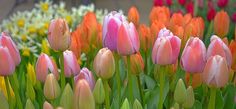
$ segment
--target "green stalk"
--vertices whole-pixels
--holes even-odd
[[[117,81],[118,95],[118,103],[120,108],[120,104],[121,92],[121,81],[119,67],[119,55],[115,53],[115,60],[116,64],[115,62],[116,68],[115,67],[116,71],[116,72],[115,76]]]
[[[133,102],[133,95],[132,91],[133,93],[132,88],[132,76],[130,68],[130,56],[127,56],[127,64],[128,68],[127,72],[128,78],[128,82],[129,96],[129,100],[132,105]]]
[[[159,97],[158,109],[163,109],[163,97],[164,95],[163,96],[164,92],[165,76],[165,73],[169,73],[164,71],[167,71],[165,70],[166,68],[165,67],[167,66],[162,67],[165,68],[161,70],[163,71],[160,71],[160,79],[159,77],[160,81],[160,96],[159,94],[160,99]]]
[[[194,74],[190,73],[189,84],[189,86],[192,86],[192,83],[193,75]]]
[[[11,96],[10,91],[10,85],[8,81],[8,77],[6,76],[4,76],[5,84],[8,98],[8,101],[10,109],[13,109],[14,108],[13,105]]]
[[[210,93],[210,98],[208,106],[208,109],[215,109],[215,103],[216,93],[217,89],[213,87],[213,88],[210,89],[211,93],[210,91],[211,95]]]
[[[61,64],[60,62],[61,74],[61,89],[64,89],[65,85],[65,80],[64,67],[64,57],[63,52],[60,52],[60,60]]]
[[[109,92],[109,87],[108,80],[103,80],[103,83],[105,87],[105,97],[106,109],[110,109],[110,105]]]
[[[143,90],[141,85],[141,81],[139,75],[135,76],[137,77],[137,79],[139,90],[141,96],[141,100],[143,107],[144,105],[144,97]]]
[[[23,107],[19,93],[19,91],[17,85],[18,81],[16,81],[17,79],[13,77],[15,75],[10,76],[9,78],[12,83],[12,87],[14,91],[16,97],[16,101],[18,108],[19,109],[23,109]]]

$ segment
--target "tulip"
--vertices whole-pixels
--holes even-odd
[[[65,87],[60,99],[60,106],[61,106],[65,109],[72,109],[73,94],[73,92],[70,85],[68,83]]]
[[[182,79],[179,79],[176,85],[176,87],[174,93],[174,99],[178,104],[182,104],[186,101],[187,97],[187,91],[184,83]]]
[[[16,66],[20,64],[21,58],[19,52],[19,50],[18,50],[16,45],[15,44],[12,40],[10,36],[3,32],[2,33],[0,37],[0,46],[7,47],[9,51],[10,55],[14,62]]]
[[[181,26],[175,25],[172,31],[174,35],[178,36],[180,39],[184,39],[184,28]]]
[[[141,104],[136,98],[133,105],[133,109],[143,109]]]
[[[216,10],[214,8],[210,8],[207,13],[207,20],[209,21],[213,20],[216,14]]]
[[[60,19],[55,19],[51,21],[48,31],[48,40],[51,47],[53,49],[57,51],[64,51],[69,48],[71,41],[70,37],[70,33],[68,25],[65,19],[64,19],[58,18]]]
[[[7,99],[4,95],[2,91],[0,91],[0,108],[3,109],[9,109],[9,105]]]
[[[61,92],[60,86],[59,85],[54,75],[55,74],[50,73],[52,74],[48,74],[46,78],[46,80],[44,86],[44,95],[47,99],[52,100],[53,100],[59,97]]]
[[[91,92],[88,82],[86,80],[82,79],[83,80],[79,80],[76,85],[74,92],[74,102],[73,107],[74,105],[73,109],[95,109],[95,103],[92,92]]]
[[[53,107],[50,103],[49,104],[46,100],[43,105],[43,109],[53,109]]]
[[[225,58],[227,62],[228,67],[230,68],[232,63],[232,55],[229,48],[228,47],[220,38],[215,35],[212,35],[210,41],[211,41],[208,47],[207,52],[207,59],[211,57],[212,56],[219,55]]]
[[[232,21],[235,23],[236,21],[236,12],[234,12],[231,16]]]
[[[203,80],[202,79],[202,73],[198,73],[192,74],[192,82],[190,85],[190,78],[191,74],[190,73],[186,73],[185,78],[186,78],[186,82],[188,86],[193,86],[191,87],[196,88],[201,85]]]
[[[138,34],[134,25],[131,21],[131,23],[123,22],[120,27],[119,30],[118,34],[117,47],[118,54],[123,55],[129,55],[137,53],[139,50],[140,45],[139,38]]]
[[[32,64],[28,63],[27,68],[27,76],[32,84],[33,85],[37,84],[36,83],[36,78],[34,66]]]
[[[187,43],[183,51],[181,58],[181,65],[183,69],[187,72],[192,73],[201,73],[203,70],[205,65],[206,59],[206,48],[204,44],[199,38],[195,37],[196,38],[192,37],[187,41]]]
[[[151,45],[153,45],[153,41],[156,40],[157,37],[160,30],[164,28],[165,28],[165,24],[157,20],[153,21],[150,28],[151,34],[151,41],[152,41]]]
[[[174,29],[172,28],[176,25],[181,26],[183,26],[183,22],[184,18],[182,14],[180,13],[174,13],[171,18],[169,24],[170,27],[172,31]]]
[[[170,6],[171,4],[172,6],[172,0],[166,0],[166,4]]]
[[[77,61],[76,56],[72,53],[74,52],[70,51],[67,50],[63,52],[64,58],[64,69],[65,77],[71,77],[73,75],[77,75],[79,73],[80,69],[80,67]]]
[[[42,82],[44,82],[48,74],[49,73],[53,73],[58,80],[58,69],[55,62],[47,55],[43,53],[39,56],[39,57],[36,64],[36,76],[37,80],[38,80]]]
[[[93,66],[97,76],[102,78],[103,79],[110,79],[113,75],[115,71],[115,62],[112,52],[107,48],[104,48],[100,49],[96,56],[94,60]]]
[[[91,90],[93,90],[95,84],[95,80],[93,75],[91,71],[86,68],[82,68],[79,74],[76,76],[75,76],[74,80],[75,78],[75,82],[76,84],[79,80],[84,79],[86,80],[89,85]]]
[[[128,14],[128,21],[133,22],[136,28],[138,28],[139,22],[139,13],[136,7],[134,6],[133,6],[129,9]]]
[[[227,12],[226,12],[222,10],[222,11],[216,13],[216,15],[214,19],[214,30],[215,34],[221,37],[221,38],[225,37],[228,33],[229,29],[230,20],[228,15]]]
[[[176,63],[180,50],[181,40],[176,36],[174,36],[172,32],[171,32],[165,28],[159,31],[158,37],[153,47],[152,54],[152,59],[153,63],[163,65],[173,64]]]
[[[201,17],[197,17],[197,18],[190,19],[192,20],[185,26],[184,37],[184,41],[185,41],[191,36],[199,37],[201,39],[203,38],[204,28],[205,24],[204,26],[204,21]]]
[[[189,13],[187,14],[185,14],[184,17],[183,24],[184,26],[188,24],[191,20],[192,19],[192,15]]]
[[[187,13],[191,13],[191,15],[194,15],[194,3],[191,1],[187,3],[185,7],[187,12]]]
[[[234,40],[232,40],[229,46],[232,56],[232,64],[231,68],[236,71],[236,41]]]
[[[93,95],[96,103],[98,104],[102,104],[105,100],[105,91],[101,78],[99,78],[96,83],[93,91]]]
[[[35,109],[34,105],[30,99],[27,99],[25,109]]]
[[[43,41],[42,39],[41,46],[42,47],[41,52],[49,55],[50,55],[50,50],[48,42],[45,38]]]
[[[162,6],[163,4],[163,0],[155,0],[153,1],[154,3],[153,2],[154,6]]]
[[[0,64],[0,74],[1,76],[5,76],[12,75],[15,70],[15,64],[13,58],[11,56],[9,49],[6,47],[4,47],[0,45],[0,61],[1,59]]]
[[[71,39],[71,44],[69,49],[75,54],[76,58],[80,58],[81,52],[81,45],[80,40],[78,35],[80,34],[76,32],[78,31],[75,31],[73,32],[72,32],[71,36],[72,34]]]
[[[153,41],[151,37],[151,33],[150,28],[145,25],[146,24],[141,24],[139,27],[138,33],[139,31],[140,45],[142,47],[140,47],[143,51],[147,52],[148,49],[151,48]]]
[[[140,53],[136,53],[138,54],[131,55],[130,58],[131,73],[135,75],[139,75],[144,69],[144,62]]]
[[[162,6],[161,7],[159,6],[155,7],[153,7],[151,11],[149,17],[151,25],[155,20],[157,20],[163,23],[163,24],[167,24],[170,18],[170,11],[168,7]]]
[[[106,47],[113,51],[116,51],[117,49],[117,45],[118,33],[120,26],[124,20],[125,21],[126,21],[124,15],[122,15],[122,14],[115,11],[112,11],[112,12],[105,16],[103,22],[103,30],[102,35],[103,47]]]
[[[180,5],[184,5],[186,2],[186,0],[178,0],[178,2]]]
[[[123,103],[121,107],[121,109],[130,109],[130,105],[128,99],[126,98]]]
[[[187,89],[186,94],[187,92],[187,97],[185,102],[183,103],[183,107],[188,109],[193,107],[195,101],[193,89],[190,85]]]
[[[221,8],[226,7],[224,6],[228,6],[227,5],[229,1],[230,0],[218,0],[217,3],[217,5]]]
[[[227,84],[229,77],[229,69],[227,65],[227,62],[225,58],[219,55],[214,55],[216,56],[211,56],[207,61],[206,65],[203,72],[203,81],[209,86],[218,88],[223,87]]]

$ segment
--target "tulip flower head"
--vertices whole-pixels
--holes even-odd
[[[175,64],[176,62],[180,51],[181,41],[178,37],[173,35],[174,34],[165,28],[159,31],[158,37],[153,47],[152,54],[152,59],[153,63],[162,65]]]
[[[118,31],[122,22],[126,21],[126,20],[123,14],[121,13],[115,12],[117,11],[112,11],[112,12],[105,16],[103,22],[103,30],[102,35],[103,47],[106,47],[113,51],[116,51],[117,49],[117,45]]]
[[[219,88],[223,87],[227,84],[229,77],[229,70],[226,59],[224,59],[226,58],[219,55],[214,55],[216,56],[211,56],[207,61],[206,65],[203,72],[203,81],[209,86]]]
[[[77,75],[79,73],[80,69],[80,67],[77,61],[77,59],[73,52],[71,51],[66,50],[66,51],[63,52],[64,62],[64,72],[66,77],[71,77],[71,75]]]
[[[47,55],[43,53],[39,56],[39,57],[36,64],[36,74],[37,80],[38,80],[42,82],[44,82],[48,74],[49,73],[53,73],[56,78],[58,79],[58,69],[55,62]]]
[[[222,11],[216,13],[216,15],[214,19],[214,30],[215,34],[221,37],[222,38],[226,36],[228,34],[229,30],[230,19],[228,14],[226,13],[228,12],[226,12],[222,10]]]
[[[123,22],[120,27],[119,30],[118,34],[117,47],[118,54],[125,56],[123,55],[129,55],[134,54],[138,52],[140,47],[139,37],[136,29],[133,23]]]
[[[131,23],[132,21],[136,27],[137,28],[139,24],[139,13],[136,7],[132,6],[129,10],[128,15],[128,19]]]
[[[86,80],[89,85],[92,91],[95,85],[95,80],[93,75],[91,71],[86,68],[82,68],[79,74],[78,75],[74,77],[75,81],[76,84],[78,81],[83,79]]]
[[[6,47],[4,47],[0,45],[0,61],[1,59],[0,64],[0,75],[3,76],[7,76],[13,74],[13,73],[15,69],[15,65],[14,61],[11,56],[9,49]]]
[[[234,40],[232,40],[229,46],[232,56],[232,64],[231,68],[234,70],[236,70],[236,41]]]
[[[132,74],[137,75],[141,73],[144,69],[144,62],[142,57],[140,53],[136,53],[136,54],[130,56],[131,72]]]
[[[201,73],[203,71],[206,61],[206,48],[203,42],[197,37],[191,37],[187,42],[187,43],[183,51],[181,59],[181,65],[186,72],[193,73]]]
[[[53,100],[60,96],[61,90],[59,85],[54,75],[55,74],[50,73],[52,74],[48,74],[46,78],[46,80],[44,86],[44,95],[47,99],[52,100]]]
[[[68,25],[65,19],[57,18],[59,19],[55,19],[51,21],[48,31],[48,40],[51,47],[53,49],[57,51],[64,51],[69,48],[71,41],[70,37],[70,33]]]

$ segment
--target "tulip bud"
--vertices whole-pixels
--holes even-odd
[[[9,51],[10,55],[14,62],[16,66],[20,64],[21,58],[19,52],[19,50],[18,50],[16,45],[15,44],[12,40],[10,36],[3,32],[2,33],[0,37],[0,46],[7,47]]]
[[[227,84],[229,77],[229,69],[227,65],[227,62],[224,57],[223,57],[219,55],[214,55],[216,56],[211,56],[207,61],[206,65],[203,72],[203,81],[209,86],[218,88],[223,87]]]
[[[193,38],[192,36],[187,42],[187,44],[186,44],[181,57],[181,65],[183,69],[187,72],[192,73],[201,73],[203,70],[205,66],[206,60],[206,48],[203,42],[197,37]]]
[[[51,100],[55,99],[60,96],[61,90],[59,85],[54,75],[55,74],[48,74],[46,78],[46,80],[44,86],[44,95],[47,99]]]
[[[110,12],[108,15],[107,14],[104,18],[103,23],[103,27],[102,31],[103,29],[102,35],[103,47],[106,47],[113,51],[116,51],[117,49],[117,45],[118,33],[120,26],[123,21],[127,21],[126,20],[123,14],[119,13],[115,11]]]
[[[74,80],[75,78],[75,83],[76,83],[80,80],[85,79],[89,85],[91,90],[93,90],[94,89],[95,81],[94,77],[91,71],[86,68],[82,68],[79,74],[80,75],[75,76]]]
[[[210,8],[207,13],[207,20],[209,21],[213,20],[216,14],[216,10],[214,8]]]
[[[130,109],[130,105],[128,99],[126,98],[123,103],[121,107],[121,109]]]
[[[123,55],[129,55],[137,53],[139,50],[140,45],[139,38],[138,34],[135,27],[133,23],[122,22],[121,26],[120,26],[118,34],[117,47],[118,54]]]
[[[140,45],[142,50],[145,52],[146,52],[151,48],[153,41],[151,37],[151,33],[150,28],[145,25],[146,24],[141,24],[139,27],[138,33],[139,31],[140,44],[142,45]]]
[[[136,28],[137,26],[138,28],[139,22],[139,13],[136,7],[134,6],[133,6],[129,9],[128,14],[128,18],[129,22],[133,22]]]
[[[4,47],[0,45],[0,61],[1,59],[0,64],[0,74],[1,76],[5,76],[12,75],[15,69],[15,65],[14,61],[11,56],[8,48],[6,47]],[[3,60],[5,61],[2,61]]]
[[[9,93],[7,93],[6,87],[5,78],[2,76],[0,76],[0,92],[1,90],[6,98],[7,99],[8,99],[8,95]],[[10,82],[9,80],[9,84],[8,84],[10,89],[10,95],[12,98],[15,103],[14,99],[15,101],[15,95],[10,83]],[[1,108],[0,107],[0,109],[1,109]]]
[[[173,27],[176,25],[179,26],[183,26],[183,22],[184,18],[182,14],[180,13],[173,13],[173,14],[171,18],[169,23],[170,29],[171,30],[173,31]]]
[[[29,98],[28,100],[27,98],[25,109],[35,109],[34,105]]]
[[[104,102],[105,98],[105,91],[101,78],[99,78],[96,83],[93,91],[93,95],[96,103],[98,104],[102,104]]]
[[[220,38],[215,35],[212,35],[210,41],[211,41],[208,47],[207,52],[207,59],[208,59],[212,56],[219,55],[223,57],[227,60],[228,66],[230,69],[232,62],[232,55],[229,48],[228,47]]]
[[[151,42],[152,42],[151,45],[153,45],[153,41],[156,40],[157,36],[158,38],[158,32],[159,34],[160,30],[166,27],[164,23],[157,20],[156,20],[152,22],[150,29],[151,35],[151,39],[152,37]]]
[[[153,47],[152,54],[152,59],[153,63],[162,65],[175,64],[176,62],[180,51],[181,41],[178,37],[173,35],[172,32],[171,32],[165,28],[159,31],[158,37]]]
[[[29,97],[31,100],[35,100],[35,91],[32,83],[29,77],[27,77],[26,91],[26,93],[25,93],[28,99]]]
[[[226,13],[223,9],[222,11],[216,13],[216,15],[214,19],[214,33],[221,37],[221,38],[225,37],[228,33],[229,29],[230,19],[227,13],[227,11]]]
[[[45,39],[43,39],[41,45],[42,48],[41,51],[43,53],[50,55],[50,49],[48,43],[49,42]]]
[[[68,83],[65,87],[63,92],[61,96],[60,102],[60,106],[61,106],[65,109],[72,109],[73,92],[70,85]]]
[[[53,109],[53,107],[50,103],[49,104],[46,100],[43,105],[43,109]]]
[[[178,3],[181,5],[185,5],[186,1],[187,0],[178,0]]]
[[[137,75],[141,73],[144,69],[144,62],[140,53],[136,53],[136,54],[130,56],[130,60],[131,72],[132,74]]]
[[[79,35],[77,32],[78,31],[75,31],[70,34],[72,34],[71,39],[71,41],[70,50],[73,51],[74,55],[75,53],[76,58],[80,58],[81,52],[81,45]]]
[[[70,37],[70,33],[68,25],[65,19],[64,19],[58,18],[60,19],[55,19],[51,21],[48,31],[48,40],[51,47],[53,49],[57,51],[64,51],[69,48],[71,41]]]
[[[27,68],[27,76],[32,84],[34,86],[36,83],[36,77],[35,70],[32,64],[28,63]]]
[[[176,85],[176,87],[174,93],[174,99],[178,104],[182,104],[186,101],[187,97],[187,91],[185,87],[185,85],[182,79],[179,79]]]
[[[47,55],[43,53],[39,56],[39,57],[36,64],[36,76],[37,80],[42,81],[40,82],[44,82],[48,74],[49,73],[53,73],[56,77],[58,80],[58,69],[55,62]]]
[[[179,109],[179,104],[177,103],[175,103],[173,107],[173,109]]]
[[[133,105],[133,109],[143,109],[141,104],[136,98]]]
[[[0,91],[0,109],[9,109],[9,105],[7,99],[4,95],[2,91]]]
[[[149,17],[151,24],[156,20],[160,21],[161,22],[166,25],[169,21],[170,17],[170,11],[168,7],[162,6],[160,7],[153,7],[150,13]]]
[[[195,101],[193,89],[190,85],[187,89],[187,93],[186,91],[187,95],[187,97],[185,102],[184,102],[182,106],[185,108],[192,108],[194,104]]]
[[[74,105],[73,109],[95,109],[95,103],[92,92],[91,92],[88,82],[86,80],[82,79],[83,80],[79,80],[76,85],[74,95],[75,93],[74,98],[74,103],[73,107]]]
[[[227,7],[227,5],[229,1],[230,0],[218,0],[217,3],[217,4],[220,8],[224,8],[226,5]]]
[[[94,60],[93,66],[97,76],[102,78],[105,79],[110,79],[113,75],[115,71],[115,62],[112,52],[107,48],[104,48],[100,49],[96,56]]]
[[[80,69],[80,67],[77,61],[76,57],[72,51],[69,51],[67,50],[63,52],[64,62],[64,72],[66,77],[71,77],[73,75],[77,75],[79,73]]]
[[[232,40],[229,46],[232,56],[232,64],[231,68],[236,71],[236,40]]]

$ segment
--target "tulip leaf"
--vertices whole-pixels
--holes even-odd
[[[156,84],[155,80],[148,76],[144,74],[144,78],[146,85],[148,89],[153,89],[154,88]]]
[[[232,84],[231,84],[227,86],[225,90],[224,101],[224,109],[235,109],[236,107],[234,101],[235,94],[236,90],[236,87]]]
[[[200,102],[196,100],[195,101],[195,102],[192,109],[202,109],[202,105],[201,102]]]
[[[218,109],[223,109],[224,104],[224,100],[222,94],[223,93],[219,90],[217,90],[216,95],[215,108]],[[227,107],[227,109],[228,109],[228,108]]]

